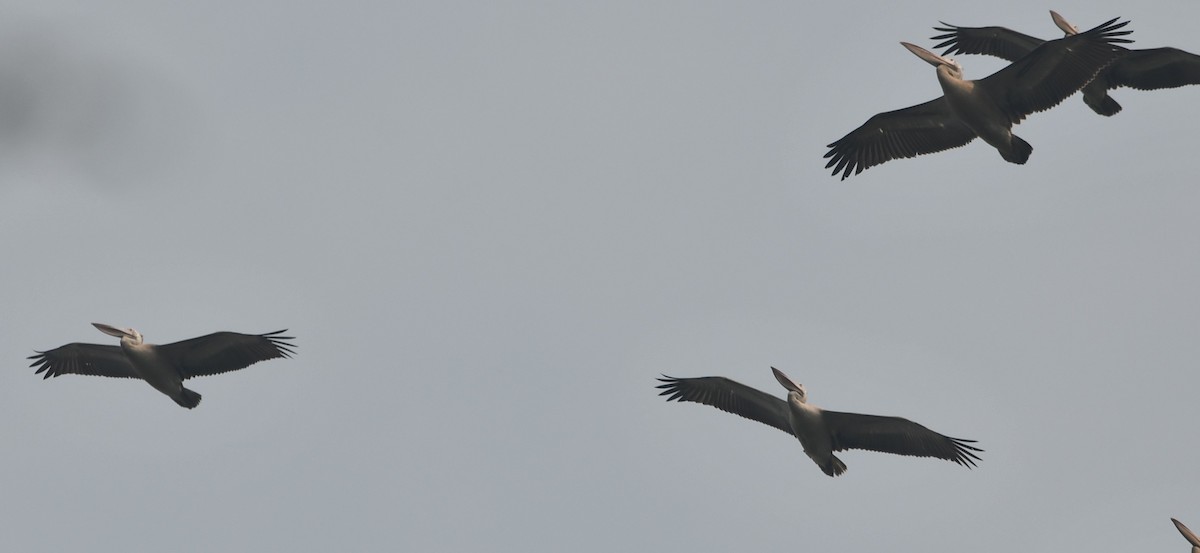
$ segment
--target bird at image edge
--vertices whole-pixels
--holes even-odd
[[[1116,60],[1107,66],[1082,89],[1083,101],[1099,115],[1111,116],[1121,111],[1123,107],[1108,94],[1109,90],[1125,87],[1141,90],[1160,90],[1200,84],[1200,56],[1177,48],[1161,47],[1149,49],[1130,49],[1120,51]],[[946,48],[942,55],[963,54],[980,54],[996,56],[1009,61],[1014,61],[1026,55],[1046,41],[999,26],[981,27],[961,27],[943,23],[944,27],[934,27],[945,34],[934,36],[932,40],[945,40],[934,48]],[[1067,36],[1079,34],[1079,30],[1058,13],[1050,10],[1052,20]]]
[[[1178,530],[1192,546],[1191,553],[1200,553],[1200,537],[1197,537],[1190,529],[1177,519],[1171,517],[1171,520]]]

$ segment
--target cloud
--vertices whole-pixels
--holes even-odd
[[[37,175],[68,173],[77,180],[107,187],[127,187],[152,182],[165,171],[183,160],[197,126],[196,105],[163,68],[129,53],[114,51],[111,42],[43,22],[34,22],[17,29],[0,29],[0,163],[1,171]]]

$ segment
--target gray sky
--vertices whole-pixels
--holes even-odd
[[[1083,29],[1118,15],[1132,19],[1138,47],[1175,46],[1199,53],[1200,4],[1189,0],[1136,4],[1106,1],[1051,5],[1022,1],[972,8],[948,1],[822,3],[661,2],[365,3],[281,7],[279,3],[5,2],[0,49],[0,253],[7,269],[0,413],[6,450],[0,465],[0,540],[12,551],[964,551],[1185,551],[1169,515],[1200,527],[1196,480],[1200,339],[1196,87],[1159,92],[1115,91],[1125,111],[1113,118],[1096,117],[1077,97],[1016,127],[1035,150],[1027,166],[1008,165],[985,143],[876,167],[841,183],[824,170],[824,146],[879,113],[940,96],[933,70],[899,46],[900,39],[930,46],[936,23],[1006,26],[1049,39],[1059,36],[1046,11],[1053,7]],[[813,403],[831,409],[905,416],[946,434],[977,439],[986,451],[979,468],[863,452],[846,452],[847,475],[829,479],[779,431],[696,404],[667,404],[654,388],[656,376],[723,375],[777,394],[771,364],[807,385]],[[139,328],[150,342],[166,343],[219,330],[262,332],[291,328],[299,356],[189,383],[205,400],[189,412],[143,383],[69,376],[43,382],[24,357],[72,341],[116,343],[87,324],[94,321]],[[979,79],[1002,66],[996,60],[965,56],[966,75]]]

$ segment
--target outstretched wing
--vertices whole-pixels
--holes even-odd
[[[70,343],[63,346],[36,354],[27,358],[35,361],[29,367],[37,367],[35,374],[43,374],[44,379],[65,374],[73,374],[125,378],[140,378],[119,346],[78,343]]]
[[[973,54],[994,56],[1012,62],[1024,57],[1046,41],[1005,28],[996,26],[982,27],[961,27],[939,22],[946,27],[937,27],[933,29],[946,33],[931,37],[932,40],[944,40],[933,48],[946,48],[942,55]]]
[[[158,346],[157,351],[178,369],[183,379],[218,374],[241,369],[261,361],[278,358],[290,358],[296,345],[286,342],[294,337],[280,336],[285,330],[262,334],[244,334],[232,332],[218,332],[200,337],[164,345]]]
[[[830,149],[823,157],[830,159],[825,168],[833,168],[833,175],[840,173],[843,180],[868,168],[899,158],[908,158],[963,146],[972,141],[977,135],[953,114],[943,96],[928,102],[898,110],[876,114],[861,126],[840,139],[828,145]]]
[[[769,425],[792,434],[787,413],[787,404],[784,400],[724,377],[675,378],[664,375],[658,380],[664,383],[655,388],[664,390],[658,395],[667,396],[667,401],[694,402],[716,407],[721,410]]]
[[[1101,71],[1126,50],[1116,44],[1133,42],[1122,37],[1133,31],[1121,30],[1129,21],[1117,23],[1117,19],[1113,19],[1085,32],[1046,42],[1015,62],[985,78],[974,82],[994,98],[1013,123],[1019,122],[1027,115],[1054,107],[1088,83]]]
[[[1143,90],[1155,90],[1200,84],[1200,56],[1175,48],[1166,47],[1161,48],[1127,51],[1107,69],[1107,85],[1109,89],[1123,86]]]
[[[909,456],[932,457],[948,460],[972,468],[980,458],[974,452],[984,451],[968,444],[976,441],[947,437],[904,418],[829,411],[823,411],[823,415],[832,436],[832,445],[834,452],[849,449],[861,449]]]

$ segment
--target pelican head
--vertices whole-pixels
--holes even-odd
[[[1061,15],[1054,11],[1050,10],[1051,17],[1055,24],[1068,36],[1076,35],[1079,34],[1079,29],[1068,22]]]
[[[901,44],[911,52],[923,60],[936,67],[944,67],[956,78],[961,79],[963,74],[961,65],[951,58],[940,56],[921,47],[914,44],[902,41]]]
[[[1197,537],[1190,529],[1177,519],[1171,517],[1171,520],[1182,535],[1193,547],[1191,552],[1195,553],[1200,550],[1200,537]]]
[[[786,388],[789,392],[789,398],[794,394],[798,396],[798,400],[802,403],[806,403],[807,396],[806,391],[803,385],[796,383],[781,371],[771,366],[771,368],[778,382]]]
[[[123,342],[128,340],[134,344],[141,344],[143,341],[143,336],[137,330],[130,328],[120,328],[101,323],[92,323],[94,327],[108,335],[121,338]]]

